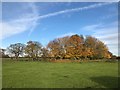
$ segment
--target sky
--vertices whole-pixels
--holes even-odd
[[[47,46],[48,42],[54,39],[59,37],[70,36],[76,34],[81,35],[81,34],[85,36],[90,35],[97,38],[102,41],[107,45],[109,50],[115,55],[118,55],[118,3],[116,2],[88,2],[3,2],[2,5],[2,22],[0,22],[0,28],[2,28],[2,32],[0,32],[0,40],[2,40],[2,44],[0,47],[5,48],[9,46],[11,44],[18,43],[18,42],[26,44],[29,40],[36,41],[40,42],[43,46]]]

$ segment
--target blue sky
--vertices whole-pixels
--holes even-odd
[[[30,40],[37,41],[41,42],[44,46],[51,40],[58,37],[63,37],[63,36],[76,34],[89,35],[93,36],[99,39],[105,43],[113,54],[118,55],[118,21],[118,8],[117,3],[113,3],[89,2],[67,2],[69,3],[61,2],[36,2],[38,3],[32,2],[15,2],[6,2],[2,3],[2,34],[0,34],[0,38],[2,41],[2,46],[0,46],[1,47],[5,48],[9,46],[11,44],[19,42],[21,43],[25,43]]]

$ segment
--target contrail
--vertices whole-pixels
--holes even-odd
[[[106,5],[112,4],[115,2],[106,2],[104,3],[100,3],[87,6],[83,7],[76,8],[63,10],[61,11],[54,12],[43,15],[39,16],[39,15],[32,18],[30,18],[24,19],[26,18],[22,19],[21,20],[22,21],[30,21],[42,19],[54,16],[66,13],[74,12],[86,10],[95,8],[100,7]],[[17,22],[17,20],[14,21]],[[20,20],[19,20],[19,21],[20,21]]]
[[[91,9],[99,7],[106,5],[112,4],[114,2],[109,2],[105,3],[100,3],[87,6],[78,8],[68,9],[56,12],[51,13],[44,15],[38,16],[33,18],[29,18],[30,21],[39,20],[39,19],[43,19],[54,16],[66,13],[75,12],[85,10]],[[30,37],[30,34],[35,30],[31,30],[31,32],[29,34]],[[27,21],[29,20],[27,19],[26,19]],[[25,19],[24,20],[25,22]]]
[[[61,14],[72,12],[83,11],[81,10],[86,10],[99,7],[106,5],[112,4],[114,2],[108,2],[106,3],[100,3],[87,6],[78,8],[68,9],[60,11],[47,14],[46,15],[38,16],[37,19],[41,19],[46,18],[53,16],[55,16]],[[35,19],[35,18],[34,17],[34,19]]]

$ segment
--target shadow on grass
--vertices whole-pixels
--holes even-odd
[[[116,88],[120,87],[118,84],[119,79],[120,81],[120,76],[119,78],[117,77],[103,76],[101,77],[91,77],[91,80],[107,88]]]

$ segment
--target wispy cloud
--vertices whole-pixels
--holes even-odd
[[[37,17],[39,16],[38,10],[34,3],[30,3],[30,5],[32,9],[34,16]],[[30,30],[29,37],[33,31],[38,24],[37,23],[38,19],[36,18],[37,19],[33,20],[33,25],[31,29]]]
[[[98,23],[100,24],[96,24],[88,25],[82,28],[82,30],[93,31],[94,31],[95,28],[103,26],[102,25],[102,23]]]
[[[24,15],[25,16],[18,19],[14,19],[11,21],[7,22],[3,21],[4,22],[0,23],[0,26],[3,26],[1,27],[0,28],[2,28],[2,32],[3,30],[2,35],[0,32],[0,39],[3,39],[16,34],[29,30],[30,30],[29,35],[28,33],[29,37],[37,25],[37,21],[41,19],[42,19],[54,16],[66,13],[81,11],[95,8],[100,7],[104,5],[108,5],[114,3],[112,2],[108,2],[106,3],[99,3],[83,7],[76,8],[63,10],[61,11],[50,13],[45,15],[39,16],[38,10],[34,3],[27,4],[30,6],[30,7],[32,11],[32,13],[27,13]]]
[[[95,8],[100,7],[106,5],[113,4],[113,2],[106,2],[104,3],[99,3],[95,4],[82,7],[69,9],[59,11],[50,13],[43,15],[31,18],[27,19],[29,18],[23,19],[20,20],[22,21],[30,21],[38,19],[42,19],[50,17],[55,16],[62,14],[73,12],[81,11]],[[16,21],[17,21],[17,20],[16,19]]]
[[[111,52],[116,55],[118,55],[118,23],[116,22],[112,22],[114,23],[106,24],[100,24],[96,25],[98,24],[93,25],[89,25],[82,28],[86,28],[86,32],[87,31],[93,30],[91,31],[94,33],[91,35],[99,39],[105,43],[108,47]],[[90,28],[91,29],[88,28],[89,26]],[[91,28],[92,26],[92,29]]]
[[[0,28],[2,28],[2,32],[0,34],[0,39],[3,39],[11,36],[17,34],[21,33],[27,30],[30,30],[30,33],[33,31],[37,24],[37,19],[32,20],[28,20],[31,19],[33,17],[37,17],[38,16],[38,12],[36,6],[35,7],[34,3],[28,3],[30,4],[26,4],[28,9],[31,9],[32,11],[32,13],[30,13],[26,11],[23,9],[24,15],[24,17],[21,17],[17,19],[13,19],[9,21],[2,21],[0,24]]]

